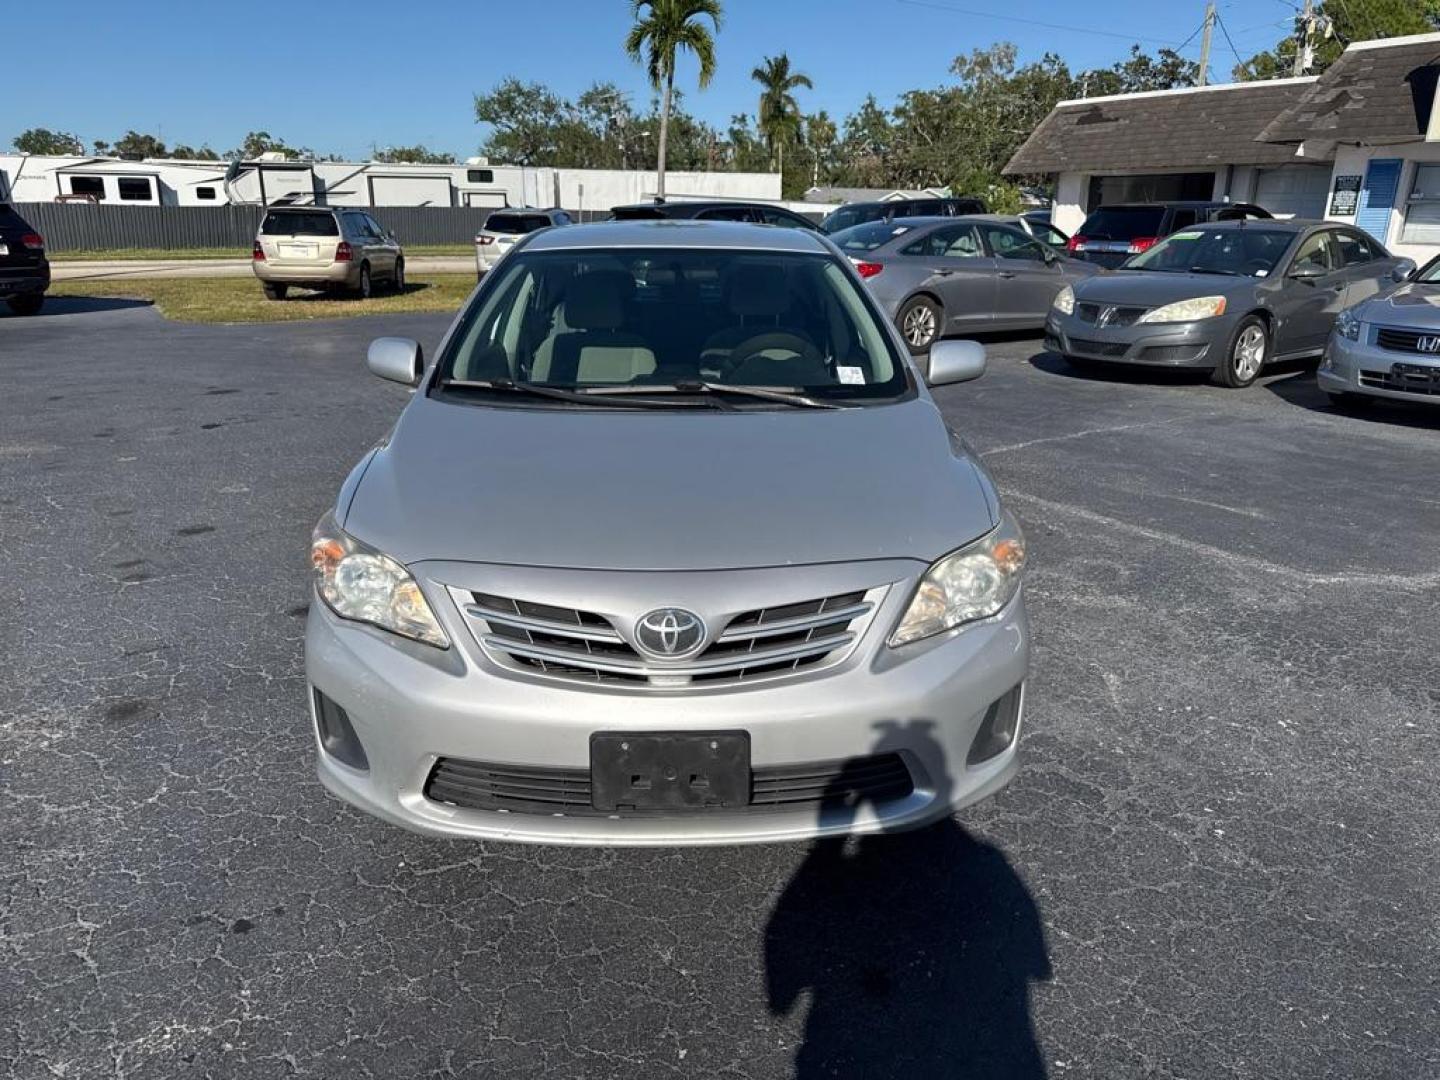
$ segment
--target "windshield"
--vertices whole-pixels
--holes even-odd
[[[1241,276],[1264,277],[1271,274],[1297,234],[1283,231],[1245,228],[1210,228],[1186,230],[1171,235],[1147,251],[1130,259],[1126,265],[1127,269],[1224,274]]]
[[[886,209],[876,205],[843,207],[834,211],[823,220],[822,228],[826,233],[833,234],[861,223],[880,219],[886,216]]]
[[[269,236],[279,235],[286,236],[339,236],[339,230],[334,216],[328,212],[286,211],[284,212],[269,212],[261,225],[261,234]]]
[[[831,234],[832,239],[843,251],[866,252],[875,250],[901,235],[909,231],[909,226],[888,222],[872,222],[867,224],[857,225]]]
[[[721,393],[726,386],[780,388],[840,402],[895,397],[910,388],[903,362],[894,352],[875,308],[841,263],[825,254],[716,250],[624,249],[516,253],[470,303],[439,367],[438,387],[453,379],[467,383],[509,382],[570,390],[593,388],[670,388],[706,382]],[[742,407],[773,407],[775,403],[751,397]]]
[[[1412,280],[1423,283],[1440,283],[1440,256],[1437,256],[1412,274]]]
[[[1139,237],[1153,237],[1158,234],[1164,217],[1164,207],[1112,207],[1098,210],[1088,216],[1076,235],[1094,239],[1129,240]]]

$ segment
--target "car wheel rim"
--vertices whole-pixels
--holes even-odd
[[[1234,354],[1234,365],[1236,373],[1240,378],[1248,380],[1255,377],[1259,372],[1263,363],[1265,351],[1265,334],[1261,328],[1252,325],[1244,329],[1236,343]]]
[[[914,346],[923,346],[930,342],[935,332],[935,315],[931,309],[922,305],[914,308],[907,313],[904,320],[903,331],[907,343]]]

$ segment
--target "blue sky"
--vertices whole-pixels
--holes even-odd
[[[546,83],[571,97],[595,80],[614,80],[643,106],[648,92],[641,71],[626,59],[620,46],[630,18],[627,0],[551,0],[546,5],[505,0],[475,0],[462,4],[352,0],[349,4],[228,5],[164,0],[135,6],[72,0],[62,5],[16,3],[5,15],[6,38],[34,46],[8,50],[0,118],[0,146],[26,127],[44,126],[112,140],[129,128],[158,133],[169,143],[209,144],[223,153],[254,128],[321,152],[364,158],[377,146],[421,143],[464,156],[473,153],[484,132],[473,121],[473,96],[509,74]],[[1106,65],[1125,55],[1132,40],[1151,50],[1186,40],[1202,21],[1203,0],[848,0],[725,0],[726,23],[717,41],[718,71],[710,90],[696,91],[693,63],[682,63],[678,83],[687,90],[687,108],[716,124],[755,107],[756,89],[748,74],[762,56],[784,51],[817,85],[800,96],[804,109],[826,108],[839,121],[871,92],[886,103],[906,89],[943,83],[952,57],[1006,39],[1018,45],[1023,62],[1053,49],[1075,68]],[[1223,0],[1219,13],[1241,55],[1269,46],[1289,27],[1295,6],[1287,0]],[[1215,34],[1215,81],[1227,80],[1234,58],[1223,36]],[[1183,52],[1198,57],[1198,35]]]

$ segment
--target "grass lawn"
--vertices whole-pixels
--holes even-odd
[[[52,251],[47,254],[51,262],[90,261],[176,261],[197,259],[250,258],[250,249],[201,248],[185,249],[136,249]],[[417,245],[405,245],[406,254],[418,256],[471,256],[475,252],[472,244]]]
[[[47,295],[59,297],[96,297],[125,298],[151,301],[166,318],[179,321],[210,323],[266,322],[337,318],[403,312],[455,312],[476,285],[474,274],[426,274],[409,276],[404,294],[381,293],[367,301],[293,289],[285,301],[266,300],[259,282],[251,277],[190,277],[113,280],[68,280],[54,282]]]

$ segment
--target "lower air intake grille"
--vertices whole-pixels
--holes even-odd
[[[1078,354],[1112,358],[1123,357],[1128,350],[1129,344],[1125,342],[1104,342],[1073,338],[1068,339],[1071,350]]]
[[[442,758],[435,763],[423,791],[430,800],[464,809],[561,816],[645,816],[646,811],[597,811],[591,804],[591,783],[588,769],[541,768]],[[764,812],[815,811],[826,805],[849,805],[903,798],[913,793],[914,785],[908,769],[898,754],[884,754],[841,761],[758,767],[752,771],[750,805],[739,810],[714,808],[670,813],[709,814]]]

